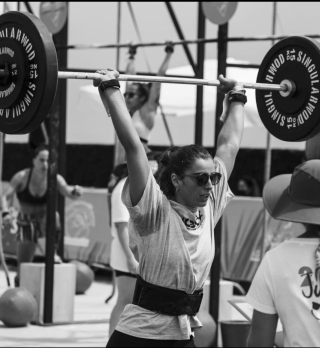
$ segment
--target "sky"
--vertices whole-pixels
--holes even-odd
[[[117,37],[118,2],[69,2],[69,44],[116,43]],[[283,35],[299,35],[318,34],[320,30],[319,18],[320,8],[320,2],[277,2],[276,34]],[[239,2],[235,13],[229,22],[229,36],[234,37],[262,36],[271,35],[272,29],[273,2]],[[179,39],[164,2],[131,2],[137,21],[143,42],[160,42]],[[87,105],[90,115],[82,115],[86,96],[81,92],[80,88],[91,84],[91,81],[68,80],[67,133],[67,143],[77,143],[81,137],[81,131],[77,132],[77,123],[82,121],[86,117],[92,117],[90,124],[93,133],[98,129],[112,127],[110,120],[103,120],[102,109],[97,106],[92,107],[98,114],[93,116],[88,105],[93,102],[88,96]],[[116,49],[90,49],[86,50],[68,50],[68,66],[72,68],[93,69],[112,67],[116,67]],[[238,60],[259,64],[271,46],[271,42],[252,42],[228,43],[228,56]],[[171,2],[186,39],[197,39],[197,30],[198,2]],[[148,72],[145,60],[146,55],[152,71],[156,72],[164,57],[164,47],[151,47],[144,49],[138,49],[136,64],[137,72]],[[121,43],[138,42],[138,37],[135,31],[126,2],[121,2]],[[266,131],[256,127],[251,129],[246,129],[244,136],[245,147],[265,147]],[[189,64],[181,45],[177,46],[170,63],[170,69]],[[217,38],[218,26],[206,19],[206,38]],[[205,49],[205,59],[216,59],[216,43],[208,43]],[[120,49],[119,69],[124,70],[126,62],[127,49]],[[304,143],[277,144],[280,142],[274,139],[275,147],[304,148]],[[113,144],[113,133],[108,130],[106,139],[99,138],[99,142]],[[22,141],[26,137],[21,135],[8,137],[8,141]],[[35,14],[39,15],[39,2],[30,3]],[[196,62],[196,45],[192,44],[188,46]],[[94,143],[95,139],[84,139],[80,140]],[[9,5],[11,10],[16,10],[12,1]],[[22,4],[21,10],[26,10]],[[214,71],[212,78],[216,78]],[[162,120],[158,120],[159,126]]]

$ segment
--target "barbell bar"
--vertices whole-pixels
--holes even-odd
[[[63,79],[95,79],[100,75],[96,73],[70,72],[58,72],[58,64],[56,50],[50,33],[40,19],[29,13],[11,11],[0,16],[0,131],[9,134],[26,134],[38,128],[48,115],[54,100],[58,82],[58,78]],[[255,89],[258,112],[263,123],[269,132],[276,137],[285,141],[301,141],[309,139],[320,131],[320,100],[319,96],[320,46],[318,42],[310,38],[299,36],[292,36],[284,39],[275,44],[267,53],[262,62],[258,74],[256,82],[239,82],[244,88]],[[199,85],[220,87],[220,81],[189,78],[178,78],[154,76],[128,75],[119,75],[119,81],[152,82]]]
[[[218,87],[221,85],[219,80],[212,80],[189,78],[179,78],[156,76],[130,75],[121,74],[118,78],[119,81],[138,82],[157,82],[161,83],[182,84],[194,85],[203,86],[213,86]],[[290,87],[286,84],[273,84],[253,83],[239,82],[239,85],[246,89],[256,89],[288,92]],[[96,73],[76,72],[70,72],[58,71],[58,79],[86,79],[93,80],[99,78],[100,74]]]

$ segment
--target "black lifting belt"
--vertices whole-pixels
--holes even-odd
[[[132,303],[148,310],[172,316],[186,315],[195,316],[199,311],[203,295],[203,289],[199,290],[192,294],[188,294],[184,291],[172,289],[151,284],[145,281],[138,275],[137,278],[134,295]]]

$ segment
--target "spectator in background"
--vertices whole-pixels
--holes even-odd
[[[236,190],[235,194],[239,196],[261,197],[261,193],[257,182],[256,179],[250,176],[246,175],[243,176],[243,177],[239,179]]]

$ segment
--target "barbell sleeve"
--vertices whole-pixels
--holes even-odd
[[[286,91],[288,90],[288,86],[283,84],[273,84],[255,83],[251,83],[245,82],[243,83],[239,83],[246,89],[257,89],[261,90],[280,91]]]
[[[180,78],[170,77],[154,76],[132,75],[127,75],[121,74],[118,78],[119,81],[140,82],[156,82],[163,83],[184,84],[204,86],[220,86],[220,80],[210,80],[190,78]],[[256,83],[239,82],[240,85],[247,89],[256,89],[278,91],[287,91],[288,89],[287,85],[257,83]],[[97,73],[74,72],[70,72],[58,71],[58,78],[65,79],[86,79],[93,80],[101,76]]]

